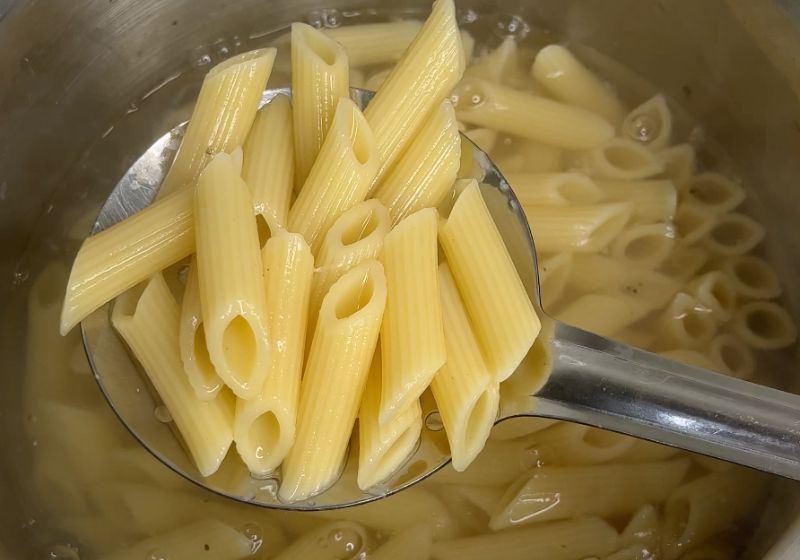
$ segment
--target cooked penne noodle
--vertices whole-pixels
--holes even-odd
[[[708,252],[704,249],[700,247],[689,247],[682,244],[678,244],[667,258],[661,265],[659,269],[663,274],[678,281],[684,282],[693,277],[705,265],[709,258]]]
[[[432,379],[431,388],[442,419],[449,444],[453,467],[457,471],[464,471],[483,448],[498,414],[499,400],[499,387],[486,366],[453,277],[447,264],[443,263],[439,268],[439,285],[443,318],[447,360]]]
[[[342,46],[322,32],[304,23],[293,23],[291,30],[292,87],[292,112],[296,181],[299,186],[304,184],[317,157],[333,121],[337,106],[341,98],[349,98],[349,74],[347,54]]]
[[[711,309],[705,306],[692,296],[684,292],[680,292],[673,299],[657,320],[658,344],[659,348],[668,349],[700,349],[710,342],[717,332],[717,323],[712,314]]]
[[[515,526],[587,515],[613,516],[632,513],[645,504],[659,504],[664,502],[683,480],[690,466],[688,458],[661,462],[629,464],[598,465],[581,467],[543,467],[534,470],[532,475],[524,475],[510,486],[490,521],[490,528],[495,531]],[[528,496],[538,496],[536,500],[527,499]]]
[[[314,528],[303,534],[287,548],[274,557],[274,560],[340,560],[344,555],[357,556],[371,545],[371,538],[369,532],[360,524],[355,522],[338,520]],[[252,551],[248,555],[253,555]]]
[[[432,208],[426,208],[406,218],[385,236],[381,259],[385,270],[387,290],[386,307],[381,327],[382,385],[379,422],[386,425],[418,399],[445,362],[446,355],[441,303],[439,292],[437,231],[438,227],[438,212]]]
[[[263,218],[270,227],[286,227],[291,198],[293,191],[295,166],[292,119],[292,108],[288,97],[284,95],[276,95],[257,115],[244,146],[242,172],[242,178],[252,191],[254,212]]]
[[[617,548],[619,537],[617,531],[606,522],[594,516],[586,518],[550,523],[503,532],[462,538],[434,543],[432,554],[434,560],[482,560],[488,558],[502,558],[510,560],[580,560],[590,557],[604,556]]]
[[[724,366],[725,372],[737,378],[744,379],[749,379],[755,373],[756,365],[755,358],[753,352],[742,340],[735,336],[730,334],[719,334],[710,343],[708,349],[708,354],[711,360]]]
[[[240,398],[253,398],[262,387],[269,368],[270,351],[262,273],[262,266],[256,221],[253,215],[251,193],[235,169],[231,156],[219,153],[208,164],[199,178],[195,194],[196,258],[203,323],[209,357],[219,377]]]
[[[677,192],[673,183],[668,180],[640,180],[629,181],[605,179],[596,182],[602,197],[609,201],[627,201],[633,204],[632,215],[634,219],[649,222],[662,222],[671,221],[675,215],[677,204]]]
[[[658,151],[656,155],[663,163],[665,168],[662,176],[666,179],[671,180],[676,187],[681,192],[685,192],[686,185],[694,174],[696,166],[695,163],[696,156],[694,147],[690,144],[678,144]]]
[[[434,479],[437,483],[448,484],[456,484],[473,486],[507,486],[522,475],[530,472],[537,464],[540,458],[537,453],[526,449],[517,442],[489,439],[482,451],[468,467],[464,472],[457,472],[450,466],[444,468],[437,472]]]
[[[610,251],[611,256],[628,265],[653,270],[659,267],[669,256],[673,250],[675,234],[671,224],[665,223],[643,224],[630,225],[624,229],[611,244]]]
[[[320,151],[303,186],[289,212],[288,229],[303,235],[315,255],[318,251],[324,234],[340,215],[365,198],[379,164],[376,140],[365,118],[351,100],[342,98],[339,102],[332,122]]]
[[[681,486],[670,497],[665,506],[665,526],[664,557],[670,560],[676,558],[683,552],[691,549],[724,530],[743,517],[762,498],[766,480],[760,473],[740,468],[728,472],[708,474]]]
[[[677,206],[673,222],[679,243],[685,246],[692,245],[707,236],[717,222],[719,218],[705,208],[695,204],[689,203],[682,203]]]
[[[380,352],[376,351],[372,366],[361,403],[358,417],[359,421],[359,461],[357,483],[362,490],[366,490],[386,480],[407,460],[416,447],[422,428],[422,413],[419,399],[413,400],[390,421],[383,423],[379,419],[382,387],[381,357]]]
[[[711,254],[725,257],[742,255],[751,251],[764,240],[765,234],[765,227],[746,215],[735,213],[719,215],[713,225],[702,240],[703,245]]]
[[[487,128],[474,128],[464,132],[464,135],[480,149],[488,154],[490,152],[494,149],[498,139],[498,135],[497,131]]]
[[[209,476],[218,469],[232,442],[233,410],[233,400],[227,391],[223,391],[212,400],[200,402],[183,372],[178,340],[180,311],[161,274],[156,274],[147,283],[143,290],[128,291],[115,303],[112,315],[112,324],[126,342],[169,411],[198,469],[203,476]]]
[[[387,68],[371,75],[367,80],[365,84],[365,89],[373,92],[378,91],[383,84],[393,68]]]
[[[282,230],[271,237],[262,251],[263,271],[266,288],[266,321],[271,343],[270,359],[266,381],[253,399],[237,401],[234,425],[234,439],[237,451],[251,473],[264,476],[278,467],[294,442],[300,383],[303,366],[308,309],[314,266],[313,257],[303,237]]]
[[[671,142],[673,118],[664,96],[659,94],[654,96],[629,112],[622,124],[621,132],[624,137],[642,144],[655,151],[666,148]]]
[[[487,53],[465,70],[464,76],[470,78],[476,78],[500,84],[504,84],[522,89],[531,85],[531,80],[519,70],[517,51],[517,40],[513,37],[506,37],[499,46]]]
[[[422,27],[420,22],[408,20],[383,23],[376,23],[352,25],[347,25],[331,29],[325,29],[323,32],[340,44],[345,50],[351,66],[358,67],[364,67],[398,61]]]
[[[685,200],[705,208],[715,214],[724,214],[732,211],[744,202],[746,195],[744,189],[732,180],[719,173],[713,172],[705,172],[691,177],[686,187]]]
[[[543,253],[582,252],[597,252],[608,246],[611,242],[623,229],[629,220],[632,208],[631,203],[611,203],[605,204],[557,207],[549,206],[528,206],[523,209],[531,227],[537,250]]]
[[[587,150],[575,153],[572,164],[595,178],[612,179],[637,180],[650,178],[664,171],[664,164],[649,150],[643,146],[633,141],[620,138],[614,138],[600,145]]]
[[[283,463],[279,495],[281,499],[294,501],[310,497],[328,488],[337,478],[347,447],[367,378],[370,365],[377,342],[387,294],[386,282],[382,265],[376,261],[367,261],[341,277],[331,288],[323,300],[302,381],[295,443]]]
[[[558,313],[559,320],[566,323],[603,336],[612,337],[624,329],[646,316],[651,310],[650,305],[640,301],[636,298],[620,293],[615,295],[605,294],[587,294],[572,301]]]
[[[507,379],[514,371],[530,349],[542,326],[483,198],[476,182],[472,181],[459,196],[447,220],[440,228],[440,241],[467,310],[488,367],[497,383]]]
[[[537,173],[556,173],[566,171],[565,166],[565,153],[562,149],[529,139],[518,139],[518,145],[519,155],[521,158],[521,170],[526,172]],[[500,167],[498,163],[498,166],[505,171],[507,167]]]
[[[520,203],[524,206],[547,205],[581,205],[597,203],[605,196],[591,178],[581,173],[566,172],[564,173],[508,173],[504,176],[514,190]]]
[[[738,335],[740,339],[753,348],[763,350],[784,348],[793,344],[797,338],[797,328],[791,316],[788,312],[774,302],[756,301],[742,305],[734,315],[732,323],[733,331]]]
[[[383,202],[389,210],[395,225],[404,218],[424,208],[436,207],[442,202],[451,189],[459,168],[461,159],[461,143],[454,111],[450,102],[446,100],[434,109],[428,119],[414,136],[412,142],[375,189],[373,196]]]
[[[380,163],[377,175],[378,180],[382,179],[401,154],[425,121],[431,110],[444,100],[463,74],[465,63],[453,0],[435,0],[430,15],[395,67],[383,83],[365,111],[366,118],[375,135]]]
[[[767,262],[761,258],[753,255],[740,255],[724,260],[721,265],[721,269],[726,273],[732,282],[739,297],[745,299],[771,299],[777,297],[781,294],[781,285],[773,267]]]
[[[407,560],[411,558],[429,558],[433,544],[433,536],[431,528],[421,523],[412,526],[391,537],[388,541],[377,549],[369,556],[371,560]]]
[[[621,457],[632,448],[637,440],[628,436],[585,426],[566,422],[560,422],[550,428],[537,432],[526,440],[529,445],[528,449],[536,449],[545,464],[570,465],[588,465],[608,462]]]
[[[201,306],[199,282],[196,260],[192,259],[188,272],[186,286],[182,301],[179,334],[180,351],[184,369],[191,385],[200,400],[209,400],[214,398],[222,388],[224,384],[211,361],[206,342]]]
[[[563,253],[541,259],[538,264],[539,283],[543,309],[549,309],[554,308],[567,287],[568,280],[571,274],[573,259],[572,253]]]
[[[725,273],[718,271],[711,271],[697,277],[687,284],[686,291],[691,295],[703,306],[709,309],[719,322],[723,322],[730,318],[737,305],[737,294],[732,280]]]
[[[459,119],[472,125],[490,128],[565,149],[584,150],[603,145],[613,137],[613,127],[602,118],[583,109],[474,78],[465,78],[457,87],[451,96]]]
[[[550,45],[541,49],[535,57],[531,70],[533,76],[554,98],[590,111],[599,115],[616,127],[620,125],[625,115],[625,109],[612,89],[579,61],[567,48],[559,45]]]
[[[165,198],[109,228],[86,239],[75,257],[67,284],[60,324],[60,331],[63,336],[82,320],[102,305],[156,273],[188,256],[194,251],[195,237],[193,202],[194,192],[187,190]]]
[[[254,119],[275,60],[276,49],[271,48],[251,51],[234,56],[217,65],[206,74],[199,95],[176,156],[159,190],[158,198],[162,198],[180,189],[194,185],[211,156],[223,152],[227,153],[244,144]]]

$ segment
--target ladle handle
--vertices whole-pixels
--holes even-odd
[[[780,391],[682,364],[587,332],[561,323],[556,323],[553,341],[553,366],[550,378],[534,399],[536,415],[578,422],[673,446],[800,481],[800,396]]]

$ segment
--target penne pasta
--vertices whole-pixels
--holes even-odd
[[[244,144],[260,103],[263,91],[271,73],[277,51],[273,48],[251,51],[231,57],[211,69],[205,76],[199,95],[176,156],[159,190],[158,198],[162,198],[183,188],[193,186],[211,157],[218,153],[227,153]]]
[[[608,204],[556,207],[548,206],[528,206],[523,208],[532,231],[537,250],[543,253],[579,252],[597,252],[608,246],[611,242],[623,229],[629,220],[632,207],[630,203],[612,203]]]
[[[279,495],[281,499],[294,501],[310,497],[324,490],[336,480],[345,454],[377,341],[387,295],[386,283],[382,265],[375,261],[367,261],[341,277],[331,288],[323,300],[302,381],[295,443],[283,463]]]
[[[376,23],[352,25],[347,25],[322,31],[341,45],[345,50],[351,66],[364,67],[398,61],[420,30],[421,24],[416,21],[409,20],[383,23]]]
[[[304,23],[293,23],[291,30],[292,87],[292,112],[296,181],[299,186],[304,184],[318,155],[334,119],[337,105],[341,98],[349,98],[349,79],[348,58],[342,46],[322,32]]]
[[[686,289],[687,293],[694,297],[699,304],[708,309],[717,321],[723,322],[730,318],[737,305],[737,295],[732,281],[727,275],[719,271],[711,271],[697,277],[687,284]]]
[[[334,117],[324,143],[303,186],[289,212],[288,229],[303,235],[313,252],[317,254],[324,234],[340,215],[363,200],[366,196],[379,164],[376,140],[364,117],[352,101],[342,98],[338,104]]]
[[[303,366],[308,309],[314,265],[310,249],[301,236],[281,231],[270,238],[262,251],[263,271],[266,288],[266,323],[270,336],[270,361],[265,382],[254,398],[237,400],[234,427],[234,439],[237,451],[252,474],[265,475],[278,467],[294,442],[300,383]]]
[[[659,93],[632,110],[628,114],[622,124],[621,131],[623,136],[631,140],[637,141],[652,150],[656,151],[666,148],[671,142],[673,117],[664,96]]]
[[[483,448],[498,414],[499,400],[499,387],[486,366],[453,277],[447,264],[443,263],[439,268],[439,285],[447,360],[432,379],[431,388],[442,419],[449,444],[453,467],[457,471],[464,471]]]
[[[572,301],[558,313],[559,320],[563,322],[606,337],[613,337],[629,326],[646,316],[651,310],[650,305],[642,302],[636,298],[619,293],[614,295],[606,294],[587,294]]]
[[[657,504],[665,502],[672,492],[684,479],[690,464],[688,458],[661,462],[579,467],[544,467],[534,470],[532,475],[524,475],[512,484],[498,506],[490,521],[490,528],[495,531],[515,526],[589,515],[612,516],[632,513],[645,504]],[[527,499],[528,496],[537,496],[536,500]]]
[[[602,118],[583,109],[474,78],[466,78],[460,83],[451,96],[459,119],[468,124],[497,130],[565,149],[583,150],[602,145],[613,138],[614,128]]]
[[[550,309],[554,308],[566,289],[568,281],[570,277],[573,263],[573,256],[569,253],[556,254],[556,255],[541,259],[538,264],[539,283],[543,309]]]
[[[358,523],[347,521],[336,521],[315,527],[302,535],[288,547],[272,558],[276,560],[338,560],[342,558],[357,556],[362,553],[371,546],[372,540],[371,536],[365,527]]]
[[[430,15],[395,67],[387,77],[365,111],[365,116],[375,135],[380,163],[376,180],[381,180],[401,155],[434,107],[441,103],[462,76],[465,64],[460,35],[458,30],[453,0],[435,0]]]
[[[694,147],[690,144],[678,144],[658,151],[656,155],[664,163],[664,171],[661,175],[666,179],[671,180],[679,191],[684,192],[690,178],[694,175],[696,166],[695,163],[696,156]]]
[[[267,373],[270,356],[269,335],[267,330],[261,259],[256,221],[253,215],[251,197],[247,186],[236,171],[231,156],[218,153],[206,167],[198,181],[195,196],[197,270],[204,331],[209,358],[220,378],[240,398],[253,398],[261,388]]]
[[[619,126],[625,116],[625,109],[611,87],[600,79],[580,62],[567,48],[559,45],[548,45],[540,50],[534,60],[531,71],[538,84],[544,87],[550,95],[562,101],[585,109],[601,116],[615,127]]]
[[[498,137],[498,132],[488,128],[474,128],[464,132],[464,135],[482,151],[488,153],[492,151],[497,143]]]
[[[517,40],[513,37],[506,37],[499,46],[487,53],[465,70],[464,76],[468,78],[476,78],[500,84],[504,84],[522,89],[531,86],[530,79],[521,72],[519,68],[517,52]]]
[[[741,340],[753,348],[762,350],[783,348],[791,345],[797,340],[797,328],[792,318],[787,311],[773,302],[757,301],[741,305],[733,316],[732,325],[733,330]]]
[[[704,249],[700,247],[688,247],[682,244],[678,244],[658,269],[665,275],[677,281],[684,282],[695,276],[697,272],[703,268],[709,258],[708,252]]]
[[[101,306],[156,273],[188,256],[194,251],[195,235],[192,191],[184,191],[163,199],[109,228],[86,239],[75,257],[67,284],[60,324],[60,331],[63,336],[82,320]]]
[[[573,165],[594,177],[606,179],[613,179],[636,180],[649,178],[664,172],[664,164],[649,150],[643,146],[633,141],[620,138],[614,138],[603,144],[575,154],[573,158]]]
[[[544,430],[539,431],[526,440],[529,445],[528,450],[535,450],[545,464],[570,465],[588,465],[609,462],[624,456],[633,446],[637,440],[631,437],[603,430],[566,422],[560,422]]]
[[[719,334],[709,344],[707,353],[710,359],[715,363],[719,364],[724,368],[723,372],[740,379],[749,379],[754,375],[756,367],[755,358],[753,352],[742,340],[735,336],[730,334]]]
[[[561,206],[595,204],[605,196],[591,178],[581,173],[567,172],[565,173],[508,173],[504,176],[514,190],[520,203],[524,206],[551,205]]]
[[[446,356],[441,303],[439,293],[437,229],[438,215],[435,209],[429,208],[420,211],[403,220],[385,237],[381,259],[385,269],[387,289],[386,308],[381,329],[382,381],[379,422],[383,424],[390,422],[421,396],[445,361]]]
[[[725,259],[721,265],[721,270],[726,273],[733,285],[738,297],[744,299],[769,299],[778,297],[781,293],[781,285],[774,268],[762,258],[751,255],[742,255]]]
[[[677,206],[677,192],[673,183],[668,180],[647,180],[629,181],[604,179],[596,182],[602,197],[609,201],[631,202],[633,219],[647,222],[665,222],[670,221],[674,218]]]
[[[476,182],[472,180],[458,197],[448,218],[440,228],[440,241],[452,273],[463,299],[489,370],[497,382],[507,379],[514,371],[530,349],[542,326],[483,198]]]
[[[710,342],[717,332],[717,323],[709,309],[692,296],[684,292],[680,292],[672,300],[657,320],[658,346],[663,349],[697,349],[703,347]]]
[[[726,257],[742,255],[751,251],[763,241],[765,234],[765,228],[761,224],[742,214],[734,213],[719,215],[702,240],[703,245],[711,254]]]
[[[705,172],[691,177],[686,187],[685,200],[705,208],[714,214],[724,214],[732,211],[742,204],[746,197],[744,189],[732,180],[719,173],[713,172]]]
[[[292,108],[288,97],[284,95],[276,95],[257,115],[244,146],[242,170],[242,177],[252,192],[254,212],[271,227],[286,227],[293,189],[295,168],[292,119]],[[260,239],[262,248],[267,237],[261,234]]]
[[[665,223],[644,224],[632,225],[624,229],[611,244],[610,253],[612,257],[628,265],[652,270],[658,268],[669,256],[673,250],[675,234],[671,224]]]
[[[178,332],[180,317],[179,309],[162,276],[156,273],[142,289],[127,292],[115,303],[112,315],[112,323],[141,365],[173,419],[198,469],[203,476],[209,476],[218,469],[232,442],[233,402],[228,391],[223,391],[212,400],[200,401],[183,373],[178,340]]]
[[[673,222],[679,243],[685,246],[692,245],[707,236],[717,222],[718,218],[712,213],[706,209],[698,205],[690,203],[682,203],[677,206]]]
[[[434,108],[428,119],[414,136],[411,143],[392,168],[383,178],[374,192],[374,197],[384,203],[389,210],[395,225],[407,216],[425,208],[436,207],[443,201],[451,189],[459,168],[461,159],[461,141],[453,107],[446,99],[439,107]]]

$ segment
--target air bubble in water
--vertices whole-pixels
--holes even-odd
[[[25,283],[29,279],[30,273],[28,269],[24,268],[19,268],[13,272],[12,279],[12,286],[17,287]]]
[[[320,29],[324,27],[324,20],[321,11],[315,10],[306,15],[306,22],[311,26],[317,29]]]
[[[425,421],[425,425],[429,430],[434,431],[441,431],[443,428],[443,422],[440,413],[437,411],[433,411],[426,416]]]
[[[524,39],[530,31],[530,25],[517,15],[501,14],[495,18],[493,28],[495,35],[502,39],[512,37],[518,40]]]
[[[351,559],[362,551],[363,543],[361,536],[358,532],[348,529],[337,529],[332,531],[328,536],[328,543],[331,548],[332,555],[336,558],[343,560]]]
[[[158,421],[166,424],[172,422],[172,417],[168,409],[165,405],[158,405],[154,410],[154,415]]]
[[[223,39],[220,39],[214,43],[213,46],[214,53],[217,57],[224,58],[228,57],[231,53],[231,48],[227,41]]]
[[[654,119],[648,115],[637,115],[630,123],[627,132],[633,139],[643,143],[648,143],[658,134],[658,126]]]
[[[250,553],[255,554],[261,547],[263,543],[263,535],[261,527],[255,523],[248,523],[241,529],[241,533],[250,540]]]
[[[145,560],[170,560],[169,556],[168,556],[157,549],[153,549],[146,554]]]
[[[190,60],[193,65],[199,67],[206,66],[212,62],[212,57],[208,47],[203,46],[199,46],[192,50]]]
[[[47,551],[45,558],[48,560],[80,560],[80,557],[78,548],[70,544],[59,544],[50,547]]]
[[[324,27],[331,28],[336,28],[342,25],[342,14],[336,9],[325,9],[321,11],[322,22]]]
[[[461,25],[469,24],[475,22],[478,18],[478,14],[473,10],[468,8],[466,9],[458,9],[457,15],[458,23]]]

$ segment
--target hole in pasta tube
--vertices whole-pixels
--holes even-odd
[[[732,261],[726,268],[730,273],[738,291],[745,297],[763,299],[767,299],[778,296],[781,291],[780,283],[772,267],[762,259],[749,255],[744,255]]]
[[[679,319],[687,335],[692,339],[697,339],[702,340],[707,338],[714,332],[714,325],[707,310],[688,309],[683,316]]]
[[[716,337],[711,343],[709,349],[709,354],[712,359],[724,366],[729,373],[735,377],[745,379],[751,377],[755,370],[755,359],[752,352],[745,344],[735,337],[727,334],[723,334]]]
[[[263,249],[267,242],[271,237],[271,228],[266,219],[262,214],[256,214],[256,222],[259,242],[259,246]]]
[[[770,307],[752,309],[750,312],[745,314],[746,327],[759,337],[769,340],[774,340],[784,337],[788,329],[782,314],[776,313],[774,309]]]
[[[647,149],[634,143],[622,140],[618,140],[606,146],[602,151],[602,157],[611,168],[622,175],[634,174],[637,176],[644,176],[657,173],[662,170],[663,166]]]
[[[367,271],[360,282],[351,282],[340,296],[335,308],[335,317],[340,320],[345,319],[353,315],[366,306],[371,301],[374,291],[374,287],[371,275]]]
[[[228,324],[223,332],[222,342],[224,359],[231,373],[241,385],[246,385],[249,379],[249,375],[256,361],[257,346],[255,333],[249,322],[241,315],[236,315]]]
[[[331,66],[336,63],[338,54],[335,42],[324,35],[304,26],[293,26],[292,34],[300,30],[307,45],[313,54],[319,58],[326,65]]]
[[[482,393],[480,397],[469,412],[465,428],[466,430],[464,436],[467,441],[473,440],[483,445],[483,441],[487,438],[490,430],[497,415],[497,399],[493,398],[492,392],[488,390]]]
[[[248,439],[253,450],[256,459],[260,461],[268,457],[271,450],[276,447],[281,437],[281,426],[275,414],[271,411],[266,411],[257,417],[250,426],[248,433]]]
[[[395,473],[412,455],[415,452],[420,434],[420,423],[415,421],[400,434],[382,456],[375,466],[374,475],[375,480],[371,482],[370,486],[383,482]]]
[[[341,244],[344,246],[352,245],[359,241],[363,240],[374,232],[378,226],[379,222],[377,217],[371,208],[367,208],[365,213],[361,216],[357,217],[344,228],[341,234]]]
[[[723,254],[737,255],[748,252],[761,242],[764,236],[764,227],[749,218],[740,214],[727,214],[720,217],[718,222],[714,225],[710,232],[707,240],[711,250]]]
[[[350,139],[353,154],[359,164],[363,166],[369,163],[373,157],[373,144],[369,135],[368,126],[365,119],[354,106],[352,120],[350,126]]]
[[[200,323],[195,331],[194,338],[193,350],[196,368],[198,372],[202,375],[204,384],[208,385],[213,382],[216,375],[215,369],[211,361],[207,346],[203,323]]]

